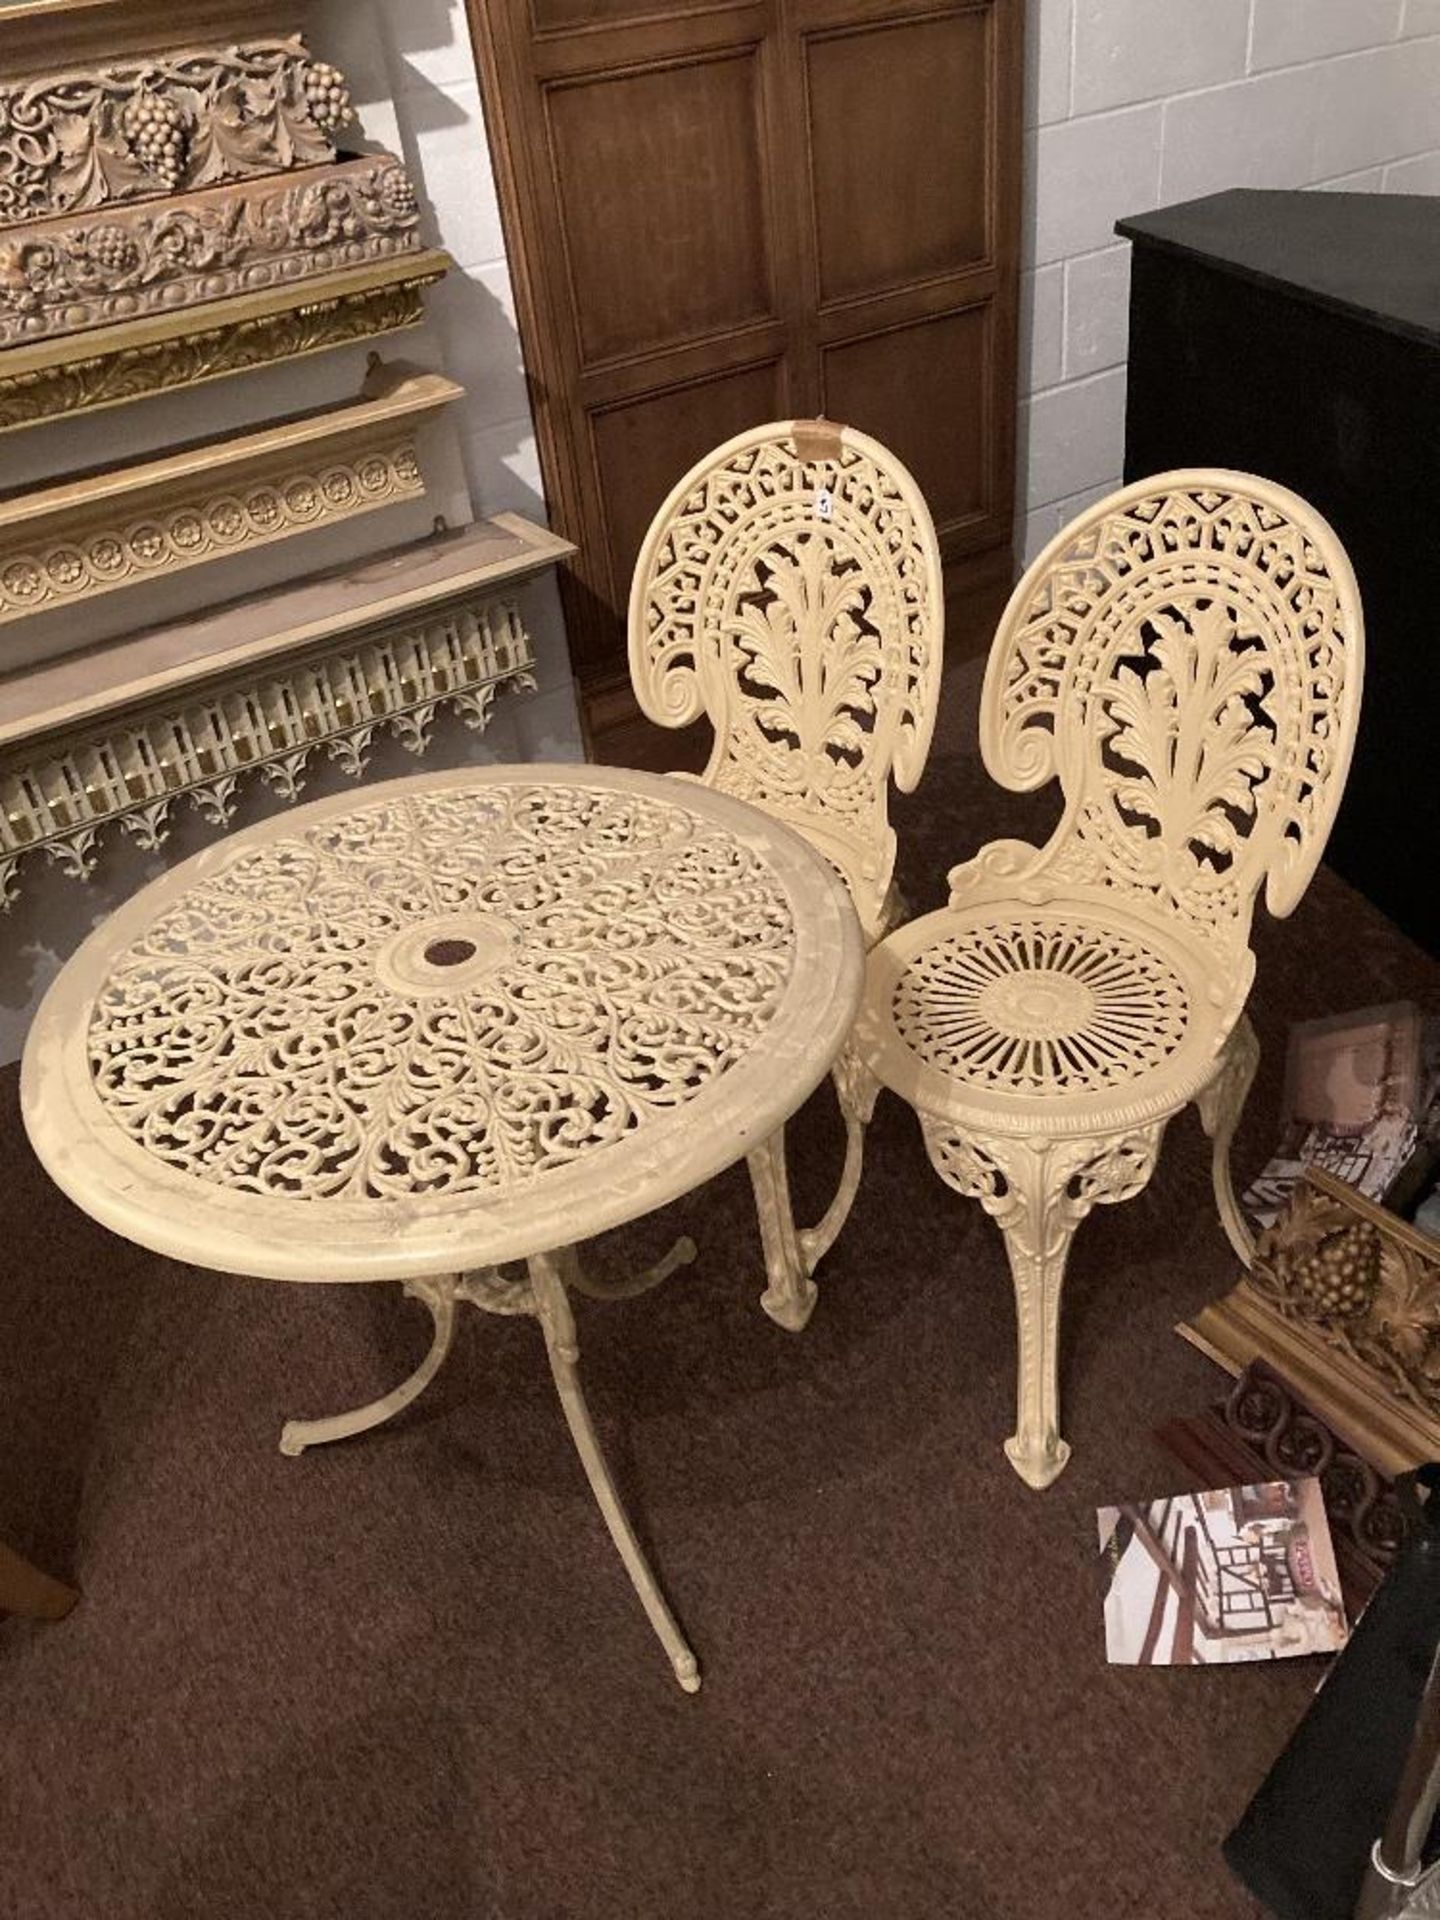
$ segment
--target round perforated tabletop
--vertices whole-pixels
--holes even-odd
[[[397,1280],[502,1262],[576,1242],[669,1202],[760,1146],[805,1100],[832,1064],[857,1012],[863,963],[860,929],[841,880],[802,838],[745,803],[671,777],[598,767],[520,766],[420,775],[307,805],[224,839],[145,888],[86,939],[47,993],[24,1050],[22,1102],[26,1128],[45,1169],[78,1205],[109,1228],[164,1255],[220,1270],[301,1281]]]

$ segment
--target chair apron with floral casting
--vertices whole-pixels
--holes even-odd
[[[1038,1489],[1059,1475],[1070,1453],[1058,1427],[1057,1350],[1061,1289],[1072,1233],[1093,1206],[1135,1196],[1149,1180],[1167,1120],[1192,1100],[1211,1139],[1215,1198],[1230,1241],[1247,1266],[1254,1247],[1230,1185],[1229,1146],[1259,1055],[1245,1006],[1255,967],[1248,934],[1257,890],[1277,917],[1293,910],[1319,862],[1346,778],[1361,695],[1363,627],[1353,571],[1334,533],[1300,498],[1240,473],[1195,469],[1141,480],[1088,509],[1047,546],[1017,586],[996,633],[982,695],[981,749],[991,777],[1018,792],[1060,779],[1064,817],[1045,847],[998,840],[949,874],[949,906],[894,931],[870,955],[862,1010],[840,1078],[853,1142],[884,1085],[915,1106],[933,1165],[949,1186],[978,1200],[1003,1230],[1018,1309],[1018,1418],[1005,1450],[1019,1475]]]
[[[650,720],[676,728],[707,717],[715,734],[703,782],[766,810],[810,840],[845,879],[869,945],[881,938],[903,911],[892,883],[896,837],[888,822],[887,783],[912,791],[923,773],[933,729],[943,653],[943,591],[940,556],[931,516],[911,475],[883,446],[845,426],[821,419],[768,423],[735,437],[702,459],[676,486],[655,516],[636,563],[629,608],[629,661],[636,698]],[[800,1329],[814,1306],[813,1268],[834,1239],[859,1177],[860,1133],[850,1124],[846,1166],[837,1200],[815,1229],[797,1234],[791,1214],[782,1132],[747,1156],[759,1212],[768,1279],[761,1303],[782,1326]]]

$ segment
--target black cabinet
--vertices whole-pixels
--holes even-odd
[[[1327,858],[1348,880],[1432,952],[1440,952],[1440,197],[1235,190],[1118,223],[1133,248],[1126,442],[1126,480],[1174,467],[1220,465],[1271,477],[1309,499],[1335,527],[1355,565],[1366,617],[1366,681],[1354,764]]]

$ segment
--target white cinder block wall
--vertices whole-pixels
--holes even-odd
[[[1440,0],[1028,0],[1026,93],[1025,200],[1022,266],[1017,544],[1027,560],[1074,514],[1121,479],[1130,247],[1112,233],[1116,219],[1235,186],[1440,193]]]
[[[309,11],[309,44],[346,72],[365,142],[400,154],[412,172],[427,210],[426,241],[448,248],[458,270],[429,295],[428,358],[466,387],[466,398],[453,409],[475,512],[514,510],[544,522],[546,510],[494,181],[464,0],[324,0]],[[537,648],[538,695],[499,708],[489,736],[493,757],[569,759],[582,757],[575,694],[553,578],[528,608]]]

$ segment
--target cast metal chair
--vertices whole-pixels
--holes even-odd
[[[924,769],[933,729],[943,651],[943,594],[940,557],[930,513],[912,477],[885,447],[846,426],[819,419],[764,424],[723,443],[683,477],[655,515],[636,564],[629,607],[629,661],[635,696],[648,718],[672,728],[707,717],[715,734],[703,782],[763,808],[803,834],[845,878],[869,945],[881,938],[902,912],[893,884],[895,836],[888,819],[887,782],[913,791]],[[800,1328],[814,1306],[813,1268],[833,1241],[858,1176],[859,1131],[850,1127],[840,1195],[816,1228],[797,1234],[791,1216],[782,1132],[748,1156],[766,1248],[766,1309],[782,1326]]]
[[[991,777],[1016,792],[1060,780],[1064,815],[1046,846],[998,840],[949,874],[949,905],[893,932],[870,954],[863,1005],[840,1081],[852,1138],[868,1119],[882,1085],[915,1107],[934,1168],[949,1186],[978,1200],[1005,1234],[1018,1318],[1018,1418],[1005,1450],[1019,1475],[1037,1489],[1056,1479],[1070,1453],[1059,1432],[1057,1354],[1061,1291],[1070,1239],[1091,1207],[1132,1198],[1149,1180],[1167,1120],[1193,1100],[1211,1141],[1215,1197],[1228,1237],[1247,1266],[1254,1247],[1230,1184],[1229,1148],[1259,1053],[1244,1007],[1255,970],[1249,931],[1258,888],[1277,917],[1292,912],[1318,864],[1344,787],[1358,716],[1363,667],[1363,620],[1352,568],[1335,534],[1305,502],[1280,487],[1240,473],[1194,469],[1141,480],[1088,509],[1051,542],[1018,583],[993,642],[982,696],[980,744]]]

